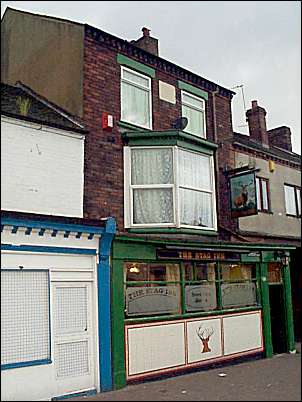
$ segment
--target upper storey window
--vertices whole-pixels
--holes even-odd
[[[204,99],[203,99],[185,91],[181,91],[182,111],[182,116],[188,118],[188,124],[184,131],[197,136],[204,138],[206,138],[205,110],[205,103]]]
[[[123,66],[121,68],[121,120],[128,123],[141,127],[150,129],[152,128],[151,85],[151,80],[149,77]]]
[[[286,214],[288,215],[301,217],[301,189],[298,187],[293,185],[289,185],[285,184],[284,186],[285,200],[285,204]]]

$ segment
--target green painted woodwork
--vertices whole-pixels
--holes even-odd
[[[125,341],[124,332],[124,288],[123,284],[124,280],[123,265],[123,261],[113,259],[112,270],[112,284],[111,293],[112,297],[111,301],[112,309],[111,313],[112,315],[112,353],[113,375],[113,388],[116,389],[123,388],[126,384],[126,376],[124,354]]]
[[[217,299],[217,309],[222,310],[222,295],[220,283],[221,283],[221,274],[220,263],[218,262],[215,268],[217,281],[215,282],[216,288],[216,292],[217,296],[216,301]]]
[[[119,53],[117,55],[117,62],[122,65],[126,66],[144,74],[145,74],[153,78],[155,77],[155,69],[152,68],[134,60],[123,55]]]
[[[273,350],[272,339],[271,328],[270,309],[269,294],[269,290],[267,278],[267,264],[261,262],[260,267],[260,276],[261,274],[260,282],[262,298],[262,309],[263,317],[262,315],[263,323],[263,334],[264,338],[265,354],[268,358],[273,356]]]
[[[214,143],[203,138],[198,137],[178,130],[156,131],[148,131],[128,131],[121,134],[124,141],[130,146],[172,146],[176,145],[183,148],[212,155],[215,149],[217,149],[218,145]]]
[[[118,121],[117,124],[119,126],[123,128],[124,128],[128,129],[132,131],[132,130],[139,131],[145,130],[147,132],[153,131],[152,130],[145,128],[147,129],[143,129],[142,127],[134,125],[134,124],[129,123],[122,121]]]
[[[217,232],[208,230],[198,229],[175,228],[174,228],[133,228],[128,230],[130,234],[131,233],[170,233],[189,234],[200,235],[213,236],[217,236]]]
[[[287,347],[287,351],[291,351],[295,350],[295,344],[294,329],[293,318],[292,295],[291,289],[290,266],[288,265],[283,268],[282,276],[284,289],[284,305],[285,313],[286,327]]]
[[[235,249],[242,250],[242,252],[249,252],[253,250],[293,250],[297,247],[292,246],[276,244],[268,244],[264,245],[257,243],[248,243],[242,244],[219,241],[215,242],[201,242],[185,241],[178,239],[148,239],[144,237],[134,237],[123,235],[116,235],[115,240],[113,246],[118,242],[123,242],[138,243],[138,247],[142,243],[146,243],[164,247],[166,244],[176,246],[180,248],[184,246],[187,248],[192,246],[192,250],[199,250],[203,248],[220,249],[233,251],[231,250]]]
[[[276,260],[274,254],[274,252],[268,251],[262,251],[262,262],[275,262]],[[279,248],[278,249],[279,251]]]
[[[199,317],[209,316],[224,315],[232,313],[232,314],[249,311],[259,311],[260,306],[254,306],[250,307],[246,307],[229,309],[227,310],[219,309],[211,311],[203,312],[190,313],[174,315],[165,315],[148,317],[136,318],[125,319],[125,324],[130,324],[143,323],[157,321],[170,321],[180,319],[187,319]]]
[[[184,90],[191,93],[195,95],[204,98],[202,99],[208,100],[208,93],[202,90],[201,89],[184,82],[179,80],[178,83],[178,87],[182,90]]]
[[[261,285],[261,268],[259,263],[257,264],[256,265],[256,293],[257,301],[258,305],[262,305]]]
[[[153,245],[147,244],[136,244],[125,242],[120,242],[115,239],[112,246],[113,254],[113,259],[120,259],[127,260],[125,259],[138,260],[156,260],[156,250]]]
[[[256,262],[260,262],[260,253],[257,257],[257,255],[250,256],[247,254],[241,254],[241,262],[246,263]]]

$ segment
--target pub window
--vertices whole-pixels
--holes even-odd
[[[221,289],[222,307],[223,309],[257,305],[256,276],[255,264],[229,263],[221,263]]]
[[[178,264],[146,263],[127,262],[124,266],[125,284],[125,313],[127,317],[136,316],[153,315],[172,314],[176,314],[180,313],[180,300],[181,296],[180,287],[180,270]]]
[[[217,309],[215,275],[215,263],[197,263],[189,262],[184,264],[185,276],[185,296],[186,312],[203,311],[209,311]]]

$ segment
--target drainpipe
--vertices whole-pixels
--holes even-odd
[[[99,242],[99,260],[97,266],[97,285],[98,289],[97,293],[98,303],[98,312],[99,352],[99,361],[100,383],[101,391],[109,391],[113,389],[112,372],[111,343],[111,286],[110,263],[110,257],[112,241],[116,232],[116,222],[114,218],[110,217],[106,219],[105,231],[101,236]]]
[[[220,207],[219,209],[220,204],[219,199],[220,201],[220,185],[219,187],[220,180],[220,176],[218,158],[218,148],[217,148],[214,155],[214,163],[216,167],[215,171],[216,175],[216,189],[217,201],[216,205],[217,211],[217,227],[219,227],[220,213],[219,215]],[[216,90],[212,92],[213,106],[213,133],[214,137],[213,139],[216,144],[217,142],[217,129],[216,108],[216,97],[215,95],[219,93],[219,91],[218,86]]]

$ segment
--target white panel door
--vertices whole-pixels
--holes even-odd
[[[53,308],[54,324],[53,328],[54,334],[54,363],[56,372],[56,376],[58,395],[93,388],[95,388],[95,371],[94,367],[92,311],[92,287],[91,283],[82,282],[76,283],[74,282],[54,283],[53,294],[54,299]]]

